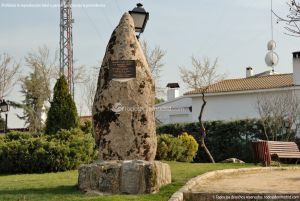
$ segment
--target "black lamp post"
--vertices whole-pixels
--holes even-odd
[[[137,38],[139,38],[141,33],[143,33],[147,22],[149,18],[149,13],[144,9],[142,4],[138,2],[137,7],[136,7],[131,11],[129,11],[129,13],[132,17],[134,21],[135,27],[135,31],[139,33],[137,36]]]
[[[285,120],[284,122],[284,126],[287,130],[288,129],[291,127],[291,124],[289,120]]]
[[[288,140],[290,133],[290,131],[292,124],[287,118],[285,121],[284,119],[283,125],[285,129],[285,132],[287,133],[285,133]]]
[[[0,100],[0,110],[1,112],[5,112],[5,123],[4,132],[6,135],[7,129],[7,125],[8,113],[7,113],[9,110],[9,104],[3,99],[4,100]]]

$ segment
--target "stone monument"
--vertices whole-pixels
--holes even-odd
[[[133,20],[129,13],[125,13],[122,17],[119,24],[113,32],[109,41],[102,64],[99,75],[96,93],[93,108],[93,120],[94,136],[96,143],[99,147],[99,161],[92,164],[82,165],[79,170],[78,186],[80,190],[87,192],[139,194],[157,192],[161,186],[171,182],[171,173],[169,165],[158,161],[154,161],[157,147],[154,109],[155,91],[155,87],[149,67],[138,40],[136,38]]]

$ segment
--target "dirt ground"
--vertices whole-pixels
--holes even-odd
[[[193,189],[191,190],[197,192],[211,192],[226,193],[230,192],[243,193],[289,193],[300,193],[300,170],[273,170],[275,171],[258,172],[240,173],[230,174],[209,179],[203,182]]]

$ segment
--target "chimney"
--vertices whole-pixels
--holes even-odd
[[[179,97],[179,88],[180,88],[178,83],[168,83],[166,87],[168,88],[167,91],[167,101],[169,101],[173,100],[178,97]]]
[[[300,52],[293,52],[293,81],[294,85],[300,85]]]
[[[251,67],[247,67],[246,70],[246,78],[253,76],[253,68]]]

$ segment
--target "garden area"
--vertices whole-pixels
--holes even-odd
[[[226,22],[236,22],[226,27],[236,27],[236,35],[243,35],[242,39],[235,37],[227,37],[226,44],[221,42],[229,30],[220,28],[212,34],[197,27],[187,34],[181,30],[189,30],[191,13],[195,19],[204,19],[203,28],[215,20],[219,22],[219,16],[209,10],[217,8],[213,3],[205,6],[195,2],[193,6],[173,1],[171,7],[180,8],[182,14],[167,30],[172,32],[172,38],[161,28],[152,25],[170,21],[168,17],[178,16],[178,9],[168,9],[167,19],[159,15],[167,5],[153,8],[150,3],[152,29],[159,38],[151,38],[152,34],[141,37],[150,15],[140,2],[128,12],[129,1],[101,4],[110,13],[87,11],[87,4],[81,6],[88,20],[102,40],[93,39],[91,31],[82,25],[88,24],[78,12],[72,13],[73,1],[62,1],[59,6],[42,4],[43,10],[47,7],[60,8],[59,27],[50,22],[57,13],[42,12],[43,18],[32,16],[29,21],[22,12],[25,21],[13,19],[19,12],[12,15],[12,23],[24,29],[12,30],[13,26],[2,30],[10,30],[2,36],[8,43],[1,48],[9,53],[0,53],[0,201],[188,201],[215,200],[221,194],[243,196],[293,195],[299,201],[300,169],[298,163],[300,159],[300,100],[297,91],[300,84],[300,52],[293,52],[293,73],[277,73],[274,68],[278,62],[278,54],[273,51],[277,45],[273,39],[273,14],[278,18],[276,23],[287,22],[287,31],[300,36],[300,30],[296,24],[300,21],[300,3],[292,0],[288,4],[290,10],[287,19],[281,18],[273,8],[273,1],[271,0],[271,26],[272,40],[268,42],[268,52],[265,58],[266,64],[273,69],[261,72],[261,68],[254,69],[257,55],[251,54],[251,67],[246,67],[246,77],[240,73],[240,66],[245,66],[243,55],[231,57],[227,47],[231,44],[231,49],[258,53],[264,37],[245,36],[245,20],[237,22],[221,14]],[[249,12],[254,24],[247,21],[247,26],[252,28],[251,34],[265,26],[262,19],[261,26],[253,16],[261,16],[263,9],[252,12],[247,4],[243,5],[238,1],[234,3],[218,6],[224,10],[234,11],[247,7],[247,12],[241,12],[244,18]],[[56,33],[60,33],[59,50],[53,54],[46,44],[31,52],[18,62],[18,57],[45,39],[53,45]],[[207,57],[199,58],[199,46],[209,54],[210,43],[218,44],[219,56],[214,59]],[[18,43],[21,48],[12,42],[21,37],[15,36],[11,32],[24,36],[28,44]],[[236,66],[236,69],[229,68],[234,78],[227,79],[224,73],[228,70],[226,66]],[[168,48],[171,57],[166,57],[167,50],[159,45],[171,45],[181,48]],[[182,65],[183,59],[193,54],[189,66]],[[99,14],[104,14],[109,27],[103,26]],[[82,27],[79,35],[74,28],[74,55],[73,50],[73,27]],[[294,23],[298,29],[289,26],[290,20],[296,17]],[[184,84],[188,91],[180,93],[180,85]],[[281,66],[285,66],[285,56],[282,52]],[[193,39],[190,46],[188,40],[177,40],[183,37]],[[48,33],[41,33],[40,24]],[[268,200],[267,196],[262,198],[250,200]],[[122,12],[118,26],[114,26]],[[14,6],[1,4],[2,8]],[[170,81],[165,88],[160,85]],[[99,60],[99,53],[105,53]],[[101,26],[101,32],[98,31],[97,25]],[[10,51],[16,55],[10,57]],[[233,63],[229,58],[236,58]],[[232,199],[228,200],[249,200],[245,199]],[[219,64],[222,70],[217,70]],[[182,21],[182,26],[177,25]]]
[[[105,201],[148,201],[167,201],[173,193],[174,193],[186,183],[190,179],[198,175],[206,172],[215,170],[237,168],[252,167],[255,165],[247,164],[207,164],[172,162],[166,162],[171,166],[172,174],[172,183],[160,189],[160,192],[156,194],[142,195],[128,195],[98,196],[86,195],[77,190],[76,184],[77,186],[78,173],[76,170],[56,173],[36,174],[27,174],[5,175],[0,175],[0,200],[5,201],[55,201],[53,200],[75,201],[79,200],[94,201],[98,200]]]
[[[99,197],[92,192],[84,193],[78,189],[78,169],[81,164],[89,164],[98,159],[99,147],[94,138],[92,124],[89,120],[80,124],[75,104],[67,90],[67,84],[65,78],[61,76],[54,88],[54,98],[48,113],[47,121],[44,128],[32,129],[28,132],[16,132],[12,131],[0,137],[0,200],[24,201],[39,200],[105,200],[109,201],[126,200],[167,200],[189,180],[204,173],[219,170],[258,167],[253,164],[253,154],[250,142],[257,139],[264,139],[264,129],[261,121],[256,119],[250,119],[234,121],[219,121],[203,122],[209,134],[206,138],[206,145],[217,163],[211,163],[205,152],[199,145],[200,123],[169,124],[156,127],[157,139],[157,150],[155,159],[166,163],[170,166],[172,174],[172,182],[165,186],[161,187],[159,192],[154,194],[130,195],[107,195]],[[227,158],[238,158],[246,163],[222,163]]]
[[[259,121],[254,119],[229,122],[206,122],[206,126],[210,134],[207,139],[207,145],[218,163],[207,163],[208,159],[203,151],[199,149],[196,141],[198,134],[198,123],[184,124],[176,124],[164,125],[157,128],[158,138],[158,147],[156,159],[161,160],[170,165],[172,173],[172,183],[161,188],[159,192],[155,194],[135,195],[106,195],[100,197],[96,195],[87,195],[79,191],[77,186],[78,178],[78,172],[77,168],[84,163],[90,163],[97,158],[97,149],[91,134],[91,125],[89,121],[77,128],[73,128],[69,130],[60,130],[55,133],[50,135],[44,134],[37,134],[18,132],[12,132],[0,138],[1,143],[0,148],[0,200],[6,201],[63,200],[102,200],[106,201],[129,200],[135,200],[139,201],[148,200],[167,200],[190,179],[207,172],[216,170],[233,169],[252,167],[261,167],[252,164],[253,160],[250,140],[259,138],[262,131],[262,128]],[[242,164],[220,163],[223,159],[234,157],[244,160],[246,163]]]

